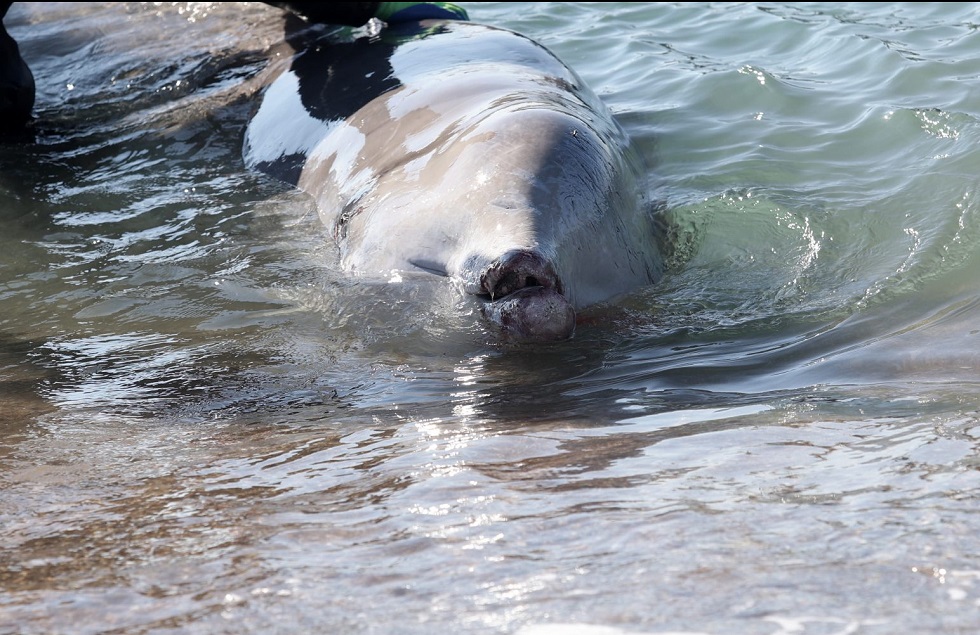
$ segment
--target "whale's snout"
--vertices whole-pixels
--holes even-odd
[[[575,310],[564,295],[564,286],[552,263],[536,252],[523,250],[517,250],[506,254],[489,265],[480,275],[480,294],[487,297],[488,301],[483,305],[483,311],[488,320],[500,328],[512,339],[535,341],[551,341],[567,339],[573,334],[575,322]]]

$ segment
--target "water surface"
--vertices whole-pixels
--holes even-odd
[[[469,4],[472,19],[524,32],[558,53],[608,103],[650,165],[647,185],[670,244],[668,274],[659,284],[585,313],[572,342],[533,349],[498,347],[456,315],[451,288],[359,284],[338,272],[334,247],[308,198],[243,167],[240,147],[262,68],[283,37],[283,14],[260,4],[64,4],[16,5],[5,21],[39,80],[36,140],[0,148],[0,633],[571,633],[725,633],[973,633],[980,622],[980,208],[977,200],[980,169],[980,6],[972,4]]]

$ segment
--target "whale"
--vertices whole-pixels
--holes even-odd
[[[645,168],[611,111],[577,75],[541,44],[507,29],[461,21],[425,21],[349,34],[328,30],[309,38],[273,71],[245,131],[243,154],[246,165],[307,191],[338,247],[340,267],[351,277],[384,280],[399,272],[442,277],[469,301],[475,302],[488,327],[503,340],[541,342],[572,338],[580,310],[655,282],[664,274],[656,226],[642,191]]]

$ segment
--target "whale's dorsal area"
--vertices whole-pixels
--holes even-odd
[[[573,72],[540,44],[510,31],[466,22],[428,22],[347,41],[325,38],[305,47],[269,86],[246,134],[244,154],[248,164],[313,194],[321,216],[339,243],[342,266],[356,276],[387,275],[393,270],[424,271],[451,278],[463,292],[479,298],[490,321],[520,339],[560,339],[572,334],[576,309],[656,281],[663,271],[652,221],[641,206],[638,167],[627,138],[607,109]]]

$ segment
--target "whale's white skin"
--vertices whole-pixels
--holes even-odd
[[[484,314],[507,333],[521,339],[561,339],[572,335],[576,310],[655,282],[663,270],[652,218],[642,204],[639,183],[640,169],[626,136],[605,105],[554,55],[530,39],[506,30],[465,22],[423,23],[421,36],[397,38],[397,34],[308,48],[269,87],[247,131],[244,154],[248,164],[294,182],[315,197],[320,214],[338,241],[343,269],[359,276],[389,276],[392,271],[426,271],[451,278],[464,293],[481,297],[486,303]]]

